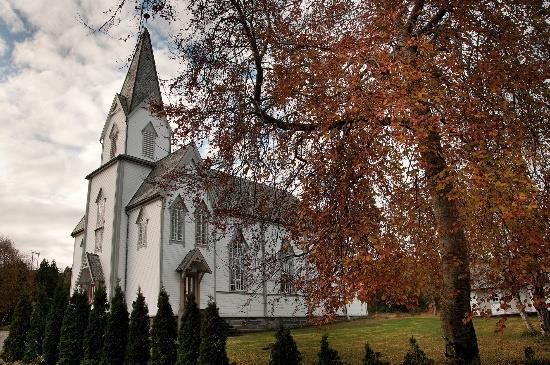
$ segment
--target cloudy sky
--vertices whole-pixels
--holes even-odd
[[[100,133],[115,93],[120,91],[131,54],[136,41],[135,35],[125,42],[118,39],[136,31],[135,19],[127,18],[108,35],[90,32],[79,19],[84,19],[91,24],[100,24],[105,18],[103,12],[113,5],[114,0],[0,0],[0,235],[10,237],[21,252],[30,255],[31,251],[40,251],[40,258],[55,259],[61,267],[71,266],[73,245],[70,233],[84,213],[87,188],[85,176],[100,165]],[[177,64],[170,56],[167,25],[152,21],[149,25],[160,79],[168,79],[177,73]]]

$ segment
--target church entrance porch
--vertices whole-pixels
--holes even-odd
[[[192,293],[195,297],[196,303],[200,303],[200,284],[205,273],[211,274],[211,271],[199,248],[194,248],[188,252],[176,270],[180,275],[180,296],[178,312],[178,317],[181,317],[185,307],[186,298]]]

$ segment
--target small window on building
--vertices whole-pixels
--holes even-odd
[[[136,222],[137,226],[138,233],[137,238],[137,249],[143,248],[147,247],[147,227],[148,221],[149,220],[144,217],[143,207],[140,211]]]
[[[245,290],[245,279],[244,272],[245,274],[244,259],[244,238],[240,232],[237,236],[229,246],[229,260],[230,282],[230,291],[241,291]]]
[[[103,238],[103,232],[104,232],[103,228],[99,228],[95,230],[95,244],[94,251],[95,253],[102,252]]]
[[[294,267],[294,253],[292,248],[290,244],[286,242],[283,246],[280,253],[281,267],[280,292],[290,294],[295,292],[294,283],[295,268]]]
[[[156,137],[158,136],[151,122],[149,122],[146,127],[142,131],[143,138],[142,151],[142,156],[150,159],[154,159],[155,141]]]
[[[84,240],[81,240],[80,246],[81,248],[81,267],[85,266],[86,254],[86,249],[84,244]]]
[[[195,235],[196,245],[200,245],[205,246],[208,244],[208,223],[209,217],[208,210],[205,204],[203,203],[196,208],[195,213]]]
[[[493,302],[496,303],[500,303],[501,299],[499,294],[498,293],[494,293],[493,296]]]
[[[103,191],[101,188],[96,199],[97,212],[96,219],[96,228],[100,228],[104,226],[105,216],[105,207],[106,199],[104,196]]]
[[[179,243],[183,243],[185,234],[185,218],[187,210],[181,197],[178,195],[170,208],[171,224],[171,236],[171,241]]]
[[[111,159],[115,157],[117,150],[118,130],[117,126],[115,125],[114,124],[112,130],[111,128],[110,139],[110,157]]]

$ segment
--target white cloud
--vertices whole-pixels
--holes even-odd
[[[1,38],[0,39],[0,58],[6,53],[7,49],[7,45],[5,41]]]
[[[135,40],[119,41],[118,37],[133,30],[130,24],[118,27],[112,37],[101,34],[92,34],[78,20],[78,13],[94,24],[99,24],[103,17],[102,11],[112,5],[112,0],[78,2],[63,0],[53,2],[6,0],[0,2],[0,17],[13,33],[25,31],[27,23],[33,30],[32,34],[14,42],[10,55],[11,69],[17,70],[0,80],[0,109],[2,113],[2,127],[0,131],[0,234],[10,236],[22,252],[39,251],[41,258],[56,259],[60,266],[71,265],[73,242],[69,234],[84,213],[88,182],[83,177],[100,165],[100,133],[115,92],[119,91],[125,75],[126,60],[131,55]],[[170,60],[166,46],[154,49],[160,77],[164,79],[175,76],[177,66]],[[153,42],[159,38],[157,26],[152,32]],[[0,42],[0,55],[5,47]]]

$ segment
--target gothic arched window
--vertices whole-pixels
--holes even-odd
[[[244,239],[241,232],[239,232],[228,248],[229,252],[229,260],[230,282],[230,291],[241,291],[245,290],[245,262],[244,258],[245,250],[245,244]]]
[[[142,131],[143,140],[142,147],[142,156],[152,159],[154,159],[155,140],[158,135],[154,127],[150,121]]]
[[[279,254],[281,263],[280,292],[290,294],[295,292],[294,283],[295,268],[294,265],[294,252],[290,244],[288,242],[283,245]]]
[[[209,217],[208,210],[203,201],[195,210],[195,237],[196,245],[200,245],[205,246],[208,244],[208,221]]]
[[[118,131],[118,127],[115,125],[112,126],[111,132],[109,136],[110,140],[110,157],[111,159],[115,157],[117,150]]]
[[[138,231],[137,234],[137,251],[138,249],[147,247],[147,229],[148,219],[144,217],[144,212],[143,208],[141,208],[136,221]]]
[[[171,224],[170,231],[171,229],[170,237],[171,241],[179,243],[183,243],[185,238],[185,218],[187,210],[185,206],[182,198],[178,195],[172,204],[170,208],[170,219]]]

